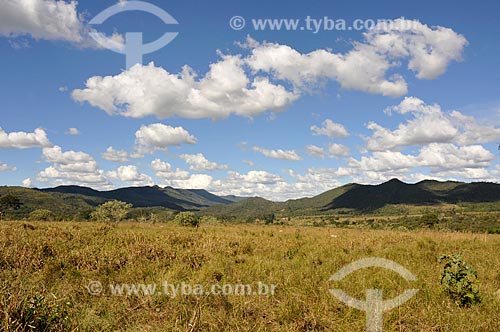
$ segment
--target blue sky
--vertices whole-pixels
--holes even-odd
[[[118,1],[0,1],[0,101],[0,184],[39,187],[73,184],[102,189],[153,184],[187,188],[203,188],[218,194],[257,195],[276,200],[310,196],[349,182],[378,183],[396,177],[411,183],[426,179],[496,182],[500,173],[497,148],[500,141],[500,68],[498,35],[500,31],[499,4],[494,1],[459,3],[449,1],[409,3],[398,1],[367,2],[315,1],[310,3],[278,1],[147,1],[172,15],[180,24],[167,25],[150,13],[132,11],[120,13],[98,26],[89,24],[90,19]],[[180,33],[172,42],[156,52],[144,55],[143,63],[126,69],[124,56],[97,44],[88,34],[93,31],[103,32],[121,46],[126,32],[142,32],[145,43],[152,41],[169,31]],[[301,30],[307,17],[314,20],[325,19],[344,20],[348,28],[356,20],[393,19],[392,25],[373,30]],[[252,24],[258,19],[299,20],[298,30],[256,30]],[[243,16],[247,25],[238,31],[229,27],[233,16]]]

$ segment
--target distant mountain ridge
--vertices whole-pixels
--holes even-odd
[[[16,211],[16,214],[25,215],[35,209],[48,209],[60,215],[72,215],[91,210],[96,206],[110,200],[118,200],[130,203],[136,208],[164,208],[177,211],[198,211],[202,214],[220,217],[245,218],[249,220],[257,218],[266,218],[272,214],[278,213],[282,216],[329,214],[335,211],[349,210],[369,213],[388,205],[436,205],[446,203],[455,204],[460,202],[473,203],[500,202],[500,184],[483,182],[465,183],[453,181],[440,182],[433,180],[426,180],[413,184],[407,184],[395,179],[376,185],[347,184],[327,191],[313,197],[294,199],[283,202],[274,202],[258,197],[218,196],[201,189],[180,189],[169,187],[150,186],[142,187],[129,187],[106,191],[95,190],[90,188],[72,185],[41,189],[33,189],[18,187],[0,187],[0,196],[10,194],[18,196],[23,203],[22,211]]]
[[[217,204],[228,204],[233,203],[233,200],[226,199],[212,194],[205,190],[199,189],[178,189],[170,187],[162,188],[158,186],[130,187],[123,188],[107,191],[100,191],[85,187],[75,186],[59,186],[54,188],[36,189],[41,192],[49,193],[70,194],[76,194],[88,197],[96,198],[103,201],[110,200],[118,200],[130,203],[135,207],[163,207],[178,211],[193,210],[197,210]]]
[[[289,200],[285,202],[273,202],[262,199],[258,200],[254,198],[223,206],[217,205],[204,209],[201,213],[223,217],[234,217],[240,214],[248,218],[262,216],[272,213],[279,213],[286,216],[323,214],[335,210],[352,210],[360,212],[372,212],[385,206],[401,204],[412,205],[436,205],[446,203],[456,204],[460,202],[469,203],[500,202],[500,184],[480,182],[472,183],[465,183],[453,181],[442,182],[433,180],[424,180],[414,184],[407,184],[395,178],[384,183],[376,185],[364,185],[352,183],[330,190],[313,197]],[[253,208],[253,215],[249,212]]]

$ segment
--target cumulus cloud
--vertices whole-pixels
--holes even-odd
[[[0,162],[0,172],[5,171],[16,171],[16,167],[10,166],[4,163]]]
[[[77,12],[77,1],[68,2],[64,1],[46,0],[27,0],[13,1],[3,0],[0,1],[2,8],[0,15],[0,34],[6,36],[30,35],[36,39],[61,40],[76,42],[81,42],[83,38],[81,34],[83,28],[82,23]]]
[[[47,137],[45,130],[38,128],[32,133],[20,132],[16,132],[6,133],[0,126],[0,148],[10,148],[23,149],[37,147],[48,147],[52,146],[52,144]]]
[[[80,47],[87,47],[100,48],[100,45],[90,38],[89,33],[93,31],[84,21],[83,16],[77,12],[77,1],[47,0],[22,0],[16,1],[4,0],[0,0],[0,5],[2,9],[0,12],[0,35],[10,38],[15,38],[21,36],[29,36],[34,39],[52,40],[56,40],[69,42]],[[124,45],[124,39],[122,35],[116,33],[111,36],[112,44],[115,48],[123,49]]]
[[[80,135],[80,131],[76,128],[72,127],[73,128],[69,128],[65,133],[68,135],[72,135],[75,136]]]
[[[37,174],[37,180],[44,182],[49,182],[56,185],[79,185],[105,189],[112,186],[108,179],[107,179],[103,170],[99,169],[97,163],[92,156],[84,152],[78,151],[62,151],[62,147],[56,146],[42,149],[42,156],[46,162],[53,164]]]
[[[392,177],[407,178],[412,169],[421,168],[428,168],[430,172],[430,177],[435,177],[446,178],[447,175],[453,174],[456,176],[461,176],[466,179],[470,178],[477,179],[480,174],[485,175],[495,156],[481,145],[459,146],[449,143],[431,143],[421,148],[417,155],[405,154],[398,151],[383,151],[373,152],[371,156],[367,157],[363,157],[359,160],[352,158],[348,161],[348,165],[354,175],[358,175],[354,179],[358,180],[369,179],[373,181],[379,181],[392,178]]]
[[[456,137],[456,141],[460,144],[465,145],[483,143],[496,142],[500,140],[500,128],[485,124],[481,124],[476,118],[471,116],[467,116],[457,111],[452,111],[449,116],[451,120],[460,131],[460,135]]]
[[[192,68],[186,65],[179,74],[171,73],[151,63],[145,66],[137,65],[115,76],[95,76],[88,79],[85,88],[73,90],[72,96],[75,101],[86,102],[111,114],[137,118],[153,115],[161,119],[177,116],[187,118],[225,118],[233,114],[243,116],[255,116],[267,111],[277,112],[282,111],[306,92],[322,86],[329,81],[337,81],[342,88],[395,97],[407,94],[407,83],[401,75],[392,72],[404,60],[408,60],[408,68],[416,72],[417,77],[425,79],[435,78],[443,73],[451,62],[460,60],[462,51],[467,42],[464,37],[450,29],[442,27],[429,27],[419,22],[400,19],[400,23],[385,29],[380,26],[364,34],[364,41],[353,43],[352,49],[344,53],[321,49],[302,54],[290,46],[267,42],[260,43],[250,38],[246,42],[244,51],[249,54],[223,55],[219,61],[211,64],[207,73],[199,78]]]
[[[135,143],[136,150],[141,153],[148,153],[158,150],[165,150],[171,146],[177,146],[183,144],[195,144],[198,140],[182,127],[174,127],[155,122],[154,124],[141,126],[139,130],[135,134],[136,138]]]
[[[133,165],[128,165],[126,166],[121,166],[117,169],[112,171],[107,172],[107,176],[113,179],[117,179],[123,182],[127,182],[134,186],[150,186],[155,184],[151,177],[145,174],[139,172],[137,166]]]
[[[306,148],[306,152],[308,155],[320,158],[325,158],[326,156],[324,149],[324,148],[313,145],[308,145]]]
[[[396,150],[408,146],[421,146],[432,143],[455,143],[461,145],[468,145],[482,143],[493,142],[500,139],[500,129],[490,125],[481,124],[473,117],[464,115],[458,111],[444,112],[438,104],[429,105],[419,98],[413,97],[406,97],[400,104],[386,109],[386,113],[390,114],[394,112],[411,116],[412,118],[398,125],[397,129],[392,130],[384,127],[374,122],[370,122],[366,127],[374,132],[367,140],[367,150],[374,151]]]
[[[325,50],[316,50],[309,53],[303,54],[289,46],[272,43],[262,43],[254,48],[248,60],[249,65],[254,71],[270,73],[277,79],[291,82],[297,89],[302,90],[309,87],[313,87],[322,81],[329,80],[337,81],[343,88],[356,90],[393,97],[402,95],[407,92],[407,84],[401,76],[395,75],[389,80],[384,76],[392,65],[386,57],[378,53],[376,48],[370,45],[360,43],[356,43],[353,49],[345,54],[335,53]]]
[[[22,181],[22,186],[27,188],[31,188],[32,186],[32,180],[29,178],[27,178]]]
[[[347,156],[350,154],[350,150],[347,146],[340,144],[334,143],[330,143],[328,147],[328,151],[330,154],[331,155],[336,157]]]
[[[292,177],[293,181],[287,181],[281,176],[264,171],[250,171],[244,174],[233,171],[229,171],[227,177],[213,181],[209,189],[212,192],[221,195],[233,194],[243,196],[259,196],[271,200],[278,201],[282,201],[287,199],[308,196],[313,196],[340,185],[338,178],[342,177],[343,170],[323,169],[309,169],[303,176],[290,170],[287,174]]]
[[[177,169],[173,169],[170,163],[163,161],[159,159],[156,159],[151,162],[151,167],[154,171],[156,176],[162,179],[166,185],[179,188],[202,189],[207,189],[210,185],[213,179],[211,176],[204,174],[191,174],[187,171],[176,168]]]
[[[138,64],[116,76],[101,77],[97,76],[89,79],[86,84],[86,89],[73,90],[72,96],[74,100],[82,102],[87,101],[92,105],[101,108],[109,114],[118,114],[128,117],[140,118],[150,115],[154,115],[161,119],[176,116],[187,118],[225,118],[232,114],[244,116],[252,116],[267,111],[277,112],[283,110],[298,97],[293,92],[289,92],[281,85],[276,85],[270,82],[268,78],[258,76],[249,80],[242,67],[243,63],[239,56],[224,56],[221,61],[210,65],[210,69],[205,76],[198,80],[192,68],[185,66],[180,74],[173,74],[151,63],[145,66]]]
[[[314,125],[310,127],[311,131],[313,131],[313,135],[322,135],[327,136],[331,138],[340,138],[347,137],[350,135],[349,134],[343,125],[338,123],[334,123],[331,119],[326,119],[326,120],[322,122],[322,126],[320,127]]]
[[[251,149],[258,152],[269,158],[279,159],[293,161],[299,161],[303,158],[299,156],[296,151],[292,150],[281,150],[283,149],[272,150],[263,148],[261,147],[255,146]]]
[[[227,177],[222,179],[214,180],[210,186],[210,190],[215,193],[221,195],[231,194],[245,196],[259,196],[268,198],[271,191],[276,190],[276,186],[286,183],[283,178],[277,175],[264,171],[259,171],[253,170],[243,174],[233,171],[229,171]]]
[[[309,53],[303,54],[288,46],[271,43],[259,44],[251,39],[252,54],[248,61],[249,65],[256,71],[270,72],[279,79],[290,81],[299,88],[309,84],[315,84],[325,79],[337,81],[343,88],[352,89],[394,97],[404,95],[407,91],[407,85],[402,76],[396,74],[391,77],[386,77],[389,70],[397,65],[399,60],[408,59],[408,68],[416,73],[416,77],[424,79],[433,79],[444,73],[450,62],[455,61],[460,61],[463,49],[467,44],[467,40],[461,35],[450,29],[438,26],[432,28],[415,20],[396,19],[392,25],[379,24],[373,29],[364,34],[365,41],[354,43],[353,49],[344,54],[336,53],[326,50],[316,50]]]
[[[423,79],[433,79],[439,76],[445,72],[450,62],[455,61],[460,61],[462,58],[462,50],[468,43],[465,37],[457,33],[451,29],[439,26],[435,27],[430,27],[415,20],[411,21],[401,19],[397,19],[394,23],[389,25],[382,23],[379,24],[365,34],[368,43],[376,47],[379,52],[393,58],[408,58],[408,68],[416,73],[417,77]]]
[[[183,154],[179,157],[184,160],[189,165],[189,169],[197,171],[210,171],[227,169],[229,165],[218,164],[214,162],[208,161],[202,153],[195,154]]]
[[[109,146],[106,150],[106,151],[101,154],[101,157],[106,160],[114,162],[121,163],[128,162],[129,160],[129,154],[127,151],[123,150],[116,150],[111,146]]]

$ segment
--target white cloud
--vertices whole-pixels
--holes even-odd
[[[227,169],[229,165],[221,165],[214,162],[208,161],[202,153],[196,154],[186,154],[180,155],[181,159],[185,160],[191,170],[200,171],[210,171]]]
[[[241,174],[234,171],[229,171],[227,177],[219,180],[214,180],[209,188],[210,191],[219,195],[224,195],[233,194],[243,196],[259,196],[270,200],[281,201],[291,198],[295,198],[315,195],[340,185],[337,179],[343,176],[344,170],[320,169],[309,169],[305,175],[300,175],[291,170],[287,173],[295,180],[292,182],[288,182],[281,176],[264,171],[251,171],[245,174]]]
[[[417,77],[423,79],[433,79],[444,73],[451,61],[460,61],[462,58],[462,50],[468,43],[464,36],[458,34],[451,29],[438,26],[432,28],[415,20],[411,21],[402,19],[398,19],[391,25],[380,24],[373,29],[368,31],[365,36],[369,44],[374,46],[381,53],[394,58],[409,58],[408,68],[416,73]]]
[[[431,28],[417,21],[399,19],[391,26],[379,25],[364,34],[365,41],[354,43],[353,48],[344,54],[323,50],[316,50],[306,54],[302,54],[289,46],[270,43],[260,44],[250,39],[249,46],[253,51],[248,63],[254,70],[272,73],[276,78],[292,82],[297,89],[326,80],[336,80],[343,88],[352,89],[394,97],[406,94],[407,90],[407,84],[401,76],[396,74],[391,77],[387,78],[387,72],[392,68],[398,65],[398,59],[408,59],[408,68],[415,72],[418,78],[429,79],[436,78],[444,72],[451,61],[460,61],[463,48],[467,45],[466,39],[452,30],[444,27],[437,27]]]
[[[440,144],[434,143],[422,148],[418,157],[422,166],[428,166],[433,168],[438,171],[441,170],[449,170],[465,168],[473,168],[488,167],[495,157],[492,153],[480,145],[463,146],[459,147],[453,144]]]
[[[500,140],[500,128],[494,127],[490,125],[484,125],[480,124],[476,118],[471,116],[467,116],[457,111],[454,111],[449,114],[450,119],[460,131],[460,135],[455,140],[460,144],[466,145],[482,143],[497,142]]]
[[[0,34],[6,36],[10,37],[22,35],[30,35],[36,39],[61,40],[69,41],[79,43],[83,38],[81,34],[83,27],[76,9],[77,4],[76,0],[71,2],[50,0],[22,0],[16,1],[2,0],[0,2],[2,9],[0,12]]]
[[[102,47],[89,37],[89,32],[95,31],[87,25],[82,18],[85,17],[77,12],[77,1],[47,0],[20,0],[16,1],[8,0],[0,0],[0,5],[2,9],[0,12],[0,36],[4,36],[10,38],[15,38],[21,36],[29,36],[34,39],[53,40],[65,41],[81,47],[101,48]],[[113,46],[122,50],[124,46],[124,39],[122,35],[115,33],[110,37]]]
[[[47,147],[52,146],[51,142],[48,139],[45,130],[38,128],[32,133],[20,132],[15,132],[7,133],[0,127],[0,148],[12,148],[21,149],[37,147]]]
[[[100,77],[96,76],[87,80],[86,89],[72,91],[72,96],[74,100],[82,102],[87,101],[93,106],[101,108],[109,114],[118,114],[128,117],[140,118],[150,115],[154,115],[161,119],[176,116],[187,118],[225,118],[232,114],[243,116],[254,116],[266,111],[282,111],[299,96],[285,90],[284,86],[272,84],[267,78],[262,77],[248,78],[243,69],[243,61],[237,56],[224,56],[222,60],[210,65],[210,69],[202,79],[197,79],[195,74],[191,68],[185,66],[180,74],[173,74],[151,63],[145,66],[137,65],[115,76]]]
[[[420,162],[418,158],[414,156],[404,154],[400,152],[386,151],[382,151],[378,152],[373,152],[372,156],[368,157],[363,156],[359,161],[353,158],[349,159],[348,165],[354,169],[359,169],[359,173],[368,172],[389,172],[398,171],[420,166]]]
[[[250,160],[243,159],[242,162],[250,166],[254,166],[256,164],[252,161]]]
[[[338,157],[343,156],[347,156],[350,154],[350,150],[347,146],[340,144],[334,143],[330,143],[328,147],[328,152],[333,156]]]
[[[348,162],[354,181],[364,182],[378,182],[387,180],[394,177],[411,179],[413,177],[410,173],[413,169],[420,168],[427,168],[430,172],[428,178],[439,178],[443,179],[452,175],[470,179],[486,178],[487,169],[495,158],[495,156],[481,145],[459,146],[449,143],[431,143],[421,148],[418,154],[414,155],[404,154],[397,151],[383,151],[373,152],[371,156],[367,157],[363,157],[359,160],[351,158]]]
[[[443,73],[451,61],[458,61],[467,42],[464,37],[447,28],[439,27],[430,28],[420,22],[401,19],[401,23],[411,23],[411,29],[394,27],[389,30],[376,29],[365,34],[363,42],[353,43],[352,49],[343,54],[321,49],[303,54],[289,46],[266,42],[261,44],[249,38],[244,46],[250,55],[222,55],[219,61],[211,64],[208,72],[199,78],[187,64],[177,75],[151,63],[147,66],[137,65],[115,76],[95,76],[88,79],[84,89],[75,89],[72,94],[73,99],[80,102],[86,102],[111,114],[137,118],[153,115],[161,119],[177,116],[187,118],[225,118],[233,114],[243,116],[255,116],[267,111],[278,112],[283,110],[301,96],[304,92],[323,85],[330,80],[338,82],[342,88],[395,97],[407,94],[407,84],[403,77],[396,73],[389,75],[404,59],[408,59],[408,67],[416,72],[418,78],[435,78]],[[292,85],[289,90],[277,82],[281,80]]]
[[[64,92],[68,91],[68,87],[66,86],[62,86],[58,88],[59,93],[60,92]]]
[[[151,177],[145,174],[139,172],[137,166],[133,165],[128,165],[126,166],[121,166],[116,170],[111,171],[107,172],[107,176],[113,179],[117,179],[124,182],[128,182],[135,186],[148,186],[155,185]]]
[[[335,80],[344,88],[395,97],[405,94],[408,86],[402,77],[396,75],[389,79],[385,78],[385,74],[390,69],[391,64],[386,57],[378,53],[375,47],[360,43],[355,44],[353,49],[345,54],[338,54],[324,50],[316,50],[306,54],[302,54],[290,46],[271,43],[262,43],[253,48],[252,53],[248,60],[249,66],[257,72],[270,73],[278,79],[292,82],[296,88],[301,90],[316,85],[325,80]]]
[[[294,150],[284,150],[280,149],[274,150],[267,149],[260,147],[255,146],[251,149],[253,150],[261,153],[265,156],[269,158],[279,159],[293,161],[298,161],[302,160],[302,156],[301,158]]]
[[[171,146],[177,146],[183,144],[195,144],[198,140],[182,127],[173,127],[159,123],[155,123],[147,126],[143,125],[135,134],[136,138],[135,142],[135,146],[138,152],[143,153],[153,152],[155,150],[165,150]]]
[[[449,118],[443,114],[439,105],[427,105],[420,99],[413,97],[406,97],[400,104],[386,109],[386,113],[397,112],[403,114],[411,114],[414,118],[410,120],[405,124],[399,124],[398,128],[392,131],[381,126],[374,122],[370,122],[366,127],[374,132],[367,142],[367,149],[373,151],[380,151],[396,149],[402,146],[421,145],[437,142],[439,143],[450,142],[457,136],[458,131]]]
[[[94,158],[85,152],[69,151],[63,152],[60,146],[55,146],[43,149],[42,156],[45,161],[53,165],[38,173],[37,180],[44,182],[49,182],[56,185],[78,185],[87,186],[104,189],[109,188],[112,186],[108,179],[107,179],[103,170],[98,169],[98,165]]]
[[[101,154],[101,157],[106,160],[114,162],[122,163],[130,161],[129,160],[129,154],[127,151],[123,150],[116,150],[111,146],[109,146],[106,150],[106,151]]]
[[[80,131],[76,128],[72,127],[73,128],[69,128],[65,133],[68,135],[74,135],[72,136],[80,135]]]
[[[227,195],[231,194],[243,196],[260,196],[266,198],[276,199],[278,195],[275,194],[281,190],[277,189],[286,183],[283,178],[277,175],[264,171],[258,171],[254,170],[243,174],[233,171],[229,171],[226,178],[215,180],[210,185],[209,190],[214,193],[220,195]]]
[[[338,123],[334,123],[331,119],[326,119],[326,120],[322,122],[322,126],[320,127],[319,127],[315,125],[311,126],[310,128],[314,135],[322,135],[327,136],[333,138],[340,138],[347,137],[350,135],[349,134],[343,125]]]
[[[32,186],[32,180],[29,178],[27,178],[23,180],[22,183],[23,187],[31,188]]]
[[[460,145],[468,145],[480,143],[494,142],[500,140],[500,129],[489,125],[482,125],[473,117],[464,115],[457,111],[447,112],[443,112],[439,104],[435,104],[429,105],[420,99],[415,97],[406,97],[400,104],[390,107],[384,111],[388,114],[395,112],[405,115],[409,114],[413,118],[404,123],[399,124],[396,130],[392,130],[385,128],[374,122],[370,122],[366,127],[374,132],[367,140],[367,149],[371,151],[377,151],[396,150],[406,146],[421,146],[432,143],[456,143]]]
[[[199,189],[208,189],[213,179],[211,176],[204,174],[191,174],[184,170],[178,169],[173,169],[171,165],[167,162],[161,161],[160,159],[156,159],[152,161],[151,166],[154,171],[156,176],[162,179],[166,185],[178,188]]]
[[[16,167],[12,167],[4,163],[0,162],[0,172],[5,171],[16,171]]]
[[[324,148],[319,147],[314,145],[308,145],[306,148],[306,153],[311,156],[314,156],[320,158],[325,158],[326,156],[324,149]]]

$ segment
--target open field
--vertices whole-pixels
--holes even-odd
[[[385,300],[398,295],[408,288],[419,288],[418,294],[406,303],[384,314],[384,331],[499,331],[500,322],[500,235],[434,232],[422,230],[411,232],[315,227],[236,225],[229,226],[203,225],[198,229],[166,224],[123,223],[113,227],[98,223],[1,222],[0,227],[0,318],[2,331],[15,331],[30,330],[29,325],[56,331],[359,331],[365,331],[365,313],[346,306],[329,293],[329,288],[340,288],[362,300],[367,288],[383,288]],[[465,260],[478,270],[482,302],[469,308],[459,308],[440,291],[440,274],[443,268],[437,261],[440,255],[462,252]],[[207,290],[211,285],[246,284],[257,287],[259,282],[277,287],[274,295],[181,295],[165,294],[161,286],[166,281],[170,284],[202,284]],[[367,257],[383,257],[401,264],[417,276],[418,281],[408,282],[395,273],[377,268],[360,270],[337,282],[328,282],[330,276],[348,263]],[[109,285],[123,284],[158,284],[155,294],[112,295]],[[91,281],[99,281],[104,287],[101,295],[91,295],[87,288]],[[33,310],[33,298],[37,305]]]

